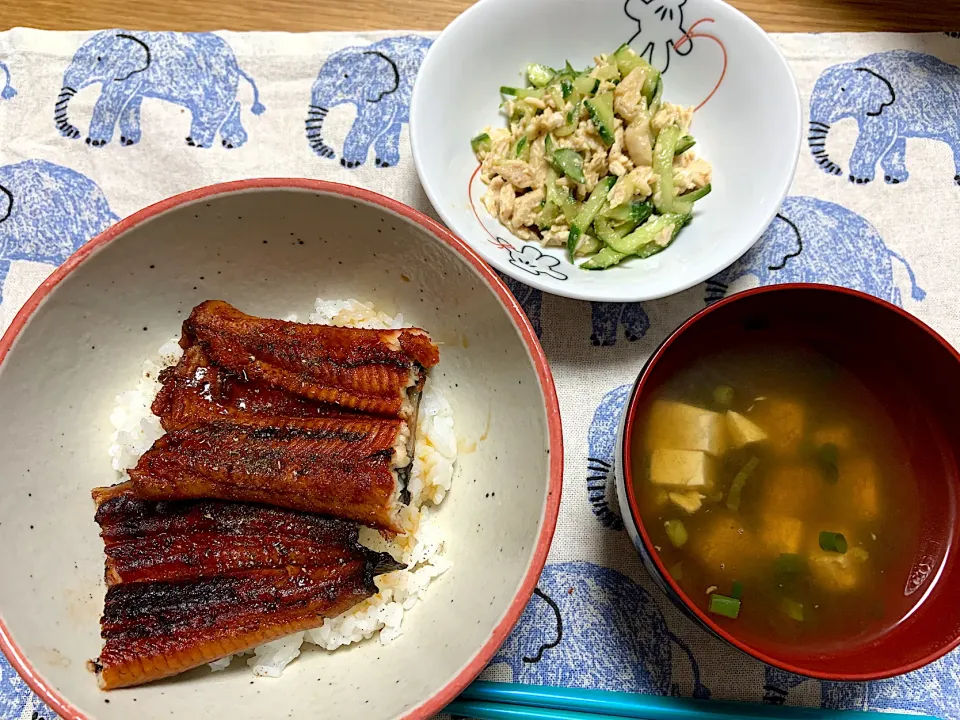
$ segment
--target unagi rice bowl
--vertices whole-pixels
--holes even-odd
[[[304,641],[329,651],[375,637],[384,645],[400,636],[405,613],[425,596],[431,583],[451,566],[445,556],[446,540],[435,522],[435,514],[452,483],[457,454],[453,414],[449,403],[428,377],[422,391],[417,419],[415,454],[407,484],[410,500],[402,512],[406,532],[389,538],[372,528],[360,527],[359,542],[372,550],[389,553],[403,568],[374,578],[378,592],[335,618],[326,619],[316,628],[286,636],[255,648],[245,659],[256,676],[277,677],[299,654]],[[142,456],[164,433],[159,420],[150,407],[161,386],[158,377],[161,370],[178,362],[183,352],[176,337],[162,345],[155,356],[145,360],[140,377],[132,389],[118,394],[110,418],[113,429],[109,451],[113,467],[123,480]],[[357,299],[333,300],[317,299],[307,322],[344,327],[390,329],[403,327],[403,315],[390,316]],[[225,670],[238,655],[209,663],[213,671]],[[291,315],[282,319],[297,322],[299,317]]]

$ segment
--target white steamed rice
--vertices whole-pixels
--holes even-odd
[[[377,636],[381,644],[387,644],[402,634],[403,614],[424,597],[431,582],[451,566],[444,556],[446,541],[435,522],[434,513],[451,486],[457,454],[457,444],[451,407],[443,395],[428,379],[424,387],[417,424],[417,440],[414,460],[408,483],[411,499],[404,520],[411,532],[387,539],[371,528],[360,528],[360,542],[373,550],[387,552],[406,568],[378,576],[375,580],[379,592],[335,618],[325,620],[316,628],[288,636],[255,648],[247,663],[257,676],[278,677],[286,666],[298,656],[303,641],[330,651]],[[147,359],[134,389],[119,393],[110,419],[114,428],[109,451],[113,467],[122,477],[163,433],[158,418],[151,413],[150,406],[160,387],[157,377],[163,367],[177,363],[182,353],[176,338],[162,345],[155,357]],[[391,316],[378,311],[370,304],[354,300],[325,300],[318,298],[307,322],[341,326],[372,328],[400,328],[404,323],[402,315]],[[233,656],[209,664],[213,671],[227,669]],[[296,314],[283,319],[297,321]]]

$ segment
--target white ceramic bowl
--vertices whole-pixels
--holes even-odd
[[[538,580],[554,530],[560,498],[563,458],[559,410],[550,371],[528,321],[498,278],[468,248],[433,221],[389,199],[351,187],[305,180],[261,180],[231,183],[179,195],[127,218],[81,249],[35,293],[0,342],[0,404],[6,420],[0,443],[0,647],[36,692],[63,718],[111,720],[189,718],[427,718],[439,710],[482,670],[519,617]],[[191,308],[205,298],[222,298],[251,313],[278,317],[295,311],[306,317],[316,296],[365,298],[429,330],[441,346],[441,362],[432,375],[452,403],[461,450],[453,488],[437,512],[454,566],[431,586],[428,596],[405,616],[405,634],[386,647],[375,641],[332,653],[307,651],[277,679],[254,680],[244,662],[216,675],[204,667],[175,679],[103,694],[84,662],[98,654],[104,556],[89,489],[114,481],[109,459],[110,415],[116,394],[134,383],[143,359],[174,335]]]
[[[799,94],[790,69],[773,40],[748,18],[721,0],[511,0],[480,0],[445,28],[428,53],[415,83],[410,115],[412,150],[421,183],[443,221],[497,269],[540,290],[573,298],[601,301],[638,301],[662,297],[690,288],[732,263],[751,247],[774,217],[792,181],[798,157],[802,130]],[[501,85],[523,85],[525,66],[533,61],[561,67],[568,58],[575,68],[589,66],[594,56],[627,42],[664,72],[664,99],[675,104],[700,106],[691,129],[698,141],[697,151],[713,165],[712,193],[696,205],[695,217],[666,251],[648,260],[634,259],[606,271],[582,271],[569,264],[563,250],[520,241],[488,214],[480,201],[485,190],[469,140],[486,126],[507,125],[499,110]]]

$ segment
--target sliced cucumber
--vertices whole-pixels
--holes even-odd
[[[682,201],[695,202],[701,199],[710,193],[712,189],[711,184],[708,183],[706,186],[686,193],[677,197],[677,201]]]
[[[629,256],[625,254],[617,252],[610,247],[605,247],[580,265],[580,269],[591,270],[603,270],[617,264]]]
[[[615,142],[615,127],[613,105],[613,92],[606,92],[584,101],[586,107],[602,141],[609,147]]]
[[[471,146],[475,154],[482,152],[488,152],[491,150],[492,144],[490,136],[486,133],[481,133],[471,139]]]
[[[680,130],[675,124],[662,129],[657,137],[653,153],[653,171],[659,176],[658,187],[653,199],[655,207],[661,214],[673,211],[676,200],[673,173],[673,162],[676,147],[680,137]]]
[[[560,82],[560,87],[562,96],[564,100],[569,99],[571,95],[575,92],[575,90],[572,79],[568,77],[563,77]]]
[[[638,55],[626,44],[620,46],[614,54],[613,57],[618,67],[621,76],[625,78],[631,72],[638,68],[642,68],[649,75],[650,71],[655,71],[649,63],[642,57]]]
[[[582,183],[587,182],[583,173],[583,159],[581,155],[574,150],[562,148],[554,151],[549,159],[557,171],[569,177],[578,183]]]
[[[575,256],[580,257],[593,255],[599,251],[604,247],[603,243],[595,237],[588,235],[582,235],[579,240],[577,247],[575,251]]]
[[[587,200],[583,205],[571,226],[568,238],[568,252],[572,261],[581,236],[594,220],[602,207],[610,190],[616,182],[616,176],[609,175],[599,181]]]
[[[573,81],[573,86],[576,91],[585,96],[591,96],[598,90],[601,81],[597,78],[584,74],[576,77]]]
[[[521,99],[533,97],[531,98],[543,99],[544,95],[544,90],[541,88],[519,88],[507,86],[501,86],[500,89],[501,94]]]
[[[602,213],[603,217],[607,218],[614,223],[624,223],[631,222],[635,224],[639,224],[645,221],[653,212],[653,206],[649,201],[634,200],[628,203],[624,203],[615,208],[606,210]]]
[[[560,209],[557,204],[547,199],[541,211],[538,220],[538,226],[541,231],[549,229],[556,221],[560,214]]]
[[[573,134],[576,130],[579,124],[580,112],[579,102],[569,109],[565,115],[565,120],[564,124],[554,130],[554,134],[558,137],[564,137]]]
[[[601,216],[594,220],[593,226],[597,235],[605,244],[610,245],[611,241],[615,242],[629,233],[629,229],[614,229],[610,222],[606,218]]]
[[[647,78],[644,85],[644,95],[648,97],[648,106],[650,109],[650,114],[651,118],[655,116],[659,110],[662,98],[663,88],[662,78],[658,72],[655,77],[652,75]]]
[[[547,96],[551,99],[558,110],[563,108],[565,104],[565,99],[563,96],[561,89],[558,85],[552,85],[546,90]]]
[[[546,201],[549,205],[551,203],[558,207],[563,214],[568,224],[572,224],[576,217],[579,211],[579,205],[566,188],[557,185],[557,171],[550,167],[547,172],[546,187],[547,185]]]
[[[615,82],[619,82],[621,78],[621,73],[616,62],[614,61],[608,61],[607,63],[599,66],[593,71],[593,76],[602,81],[606,80]]]
[[[675,155],[680,155],[690,149],[696,144],[696,140],[691,135],[686,135],[680,138],[675,149]]]
[[[541,64],[530,64],[527,68],[527,78],[532,85],[537,88],[542,88],[549,84],[556,75],[556,71],[549,67]]]
[[[655,253],[673,241],[681,228],[689,221],[690,216],[674,213],[667,213],[662,215],[654,216],[634,231],[622,238],[614,238],[608,245],[618,252],[638,255],[645,257]],[[664,245],[655,242],[656,238],[667,229],[671,230],[670,241]],[[658,249],[644,253],[644,249],[651,244],[656,245]]]

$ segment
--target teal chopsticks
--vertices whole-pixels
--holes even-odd
[[[478,720],[620,720],[624,718],[640,718],[647,720],[728,720],[732,718],[753,718],[763,720],[893,720],[914,720],[930,716],[792,707],[644,695],[620,692],[477,681],[467,688],[461,696],[447,707],[446,712]]]

